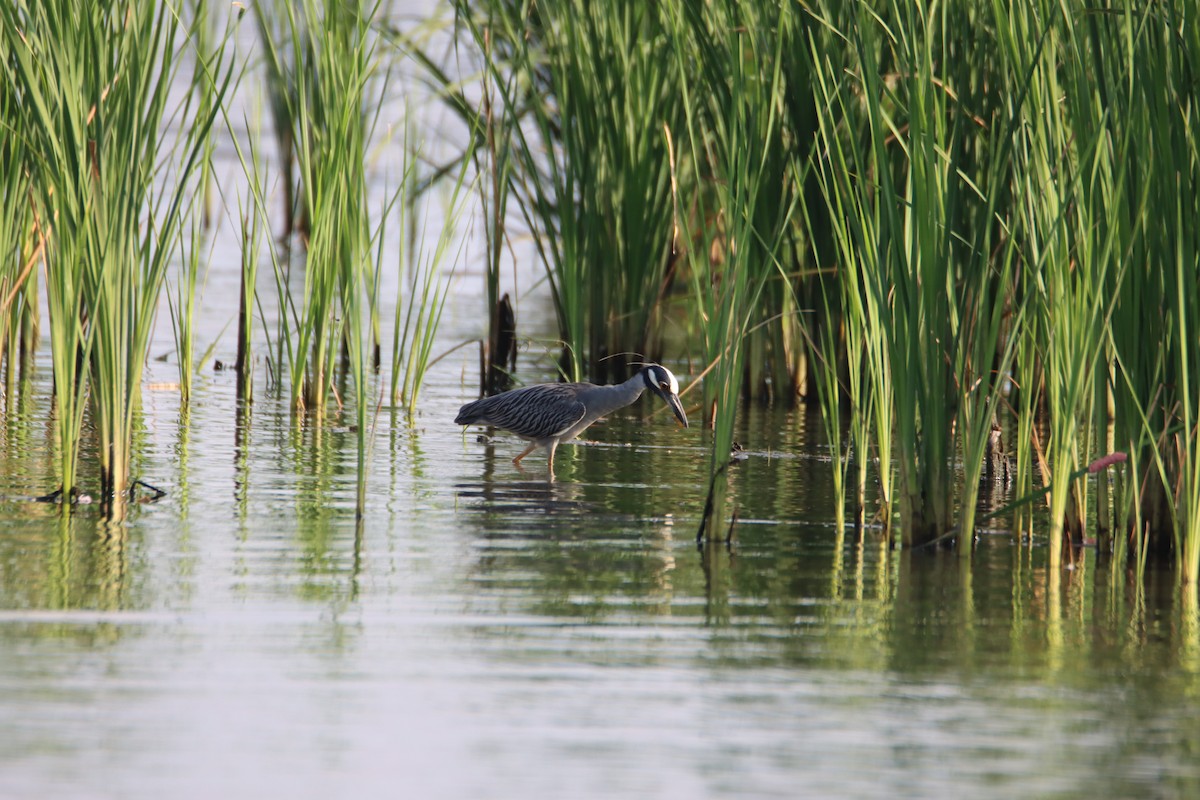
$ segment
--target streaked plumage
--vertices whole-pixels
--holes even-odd
[[[549,472],[552,478],[554,452],[559,443],[572,439],[593,423],[607,414],[631,404],[648,388],[664,400],[684,427],[688,425],[678,394],[678,384],[674,375],[660,364],[645,365],[635,376],[621,384],[602,386],[586,383],[541,384],[514,390],[463,405],[454,421],[458,424],[487,424],[512,432],[529,441],[530,445],[513,460],[516,465],[537,446],[547,448]]]

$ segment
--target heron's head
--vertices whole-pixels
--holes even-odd
[[[640,371],[648,389],[659,396],[670,408],[683,427],[688,427],[688,421],[678,394],[679,388],[676,377],[666,368],[657,364],[648,364]]]

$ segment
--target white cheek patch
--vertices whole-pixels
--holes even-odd
[[[679,391],[678,383],[676,378],[673,374],[668,371],[667,374],[669,379],[670,391],[673,394],[678,395]]]

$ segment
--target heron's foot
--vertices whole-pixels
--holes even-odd
[[[521,460],[532,452],[536,448],[536,443],[531,443],[528,447],[515,457],[513,459],[513,464],[520,469],[520,464]]]

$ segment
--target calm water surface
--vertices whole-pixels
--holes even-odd
[[[1195,619],[1176,609],[1168,575],[1139,595],[1089,553],[1057,583],[1047,578],[1039,553],[1002,534],[984,537],[972,570],[945,554],[900,557],[881,548],[876,534],[836,536],[825,462],[805,415],[750,411],[741,436],[753,455],[733,468],[740,513],[733,546],[698,549],[693,540],[704,490],[704,434],[678,429],[647,403],[592,430],[589,443],[562,448],[556,485],[544,483],[534,457],[524,475],[508,461],[521,445],[507,436],[484,444],[449,423],[457,403],[469,396],[460,365],[443,364],[434,376],[415,423],[381,413],[372,458],[370,511],[360,529],[353,524],[354,440],[347,430],[299,431],[272,400],[262,399],[239,426],[232,377],[206,373],[185,431],[174,391],[148,391],[141,474],[171,493],[120,525],[105,525],[94,506],[67,518],[27,498],[51,485],[46,407],[4,416],[0,537],[0,797],[836,797],[1195,796],[1200,787],[1200,650]],[[167,365],[155,365],[150,379],[171,379]]]

